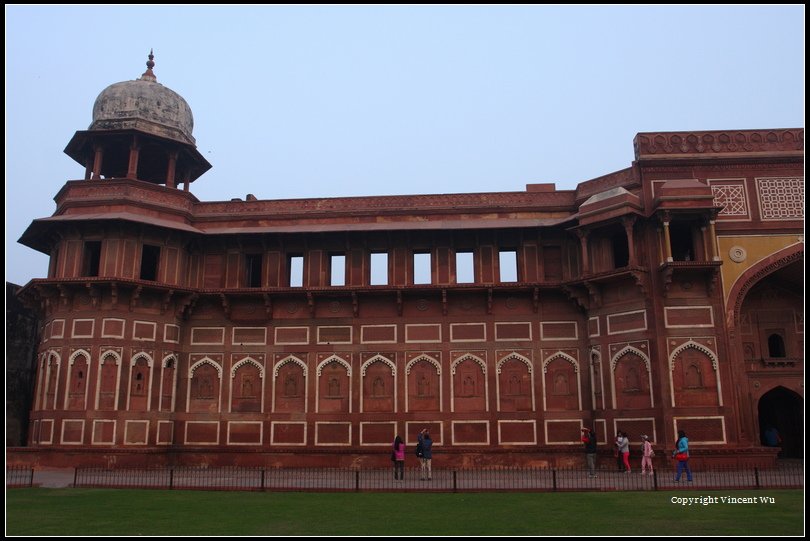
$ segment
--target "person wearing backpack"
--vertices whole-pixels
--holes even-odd
[[[427,429],[425,428],[418,434],[417,455],[420,459],[421,465],[420,480],[431,480],[432,476],[431,468],[432,452],[432,446],[433,442]]]

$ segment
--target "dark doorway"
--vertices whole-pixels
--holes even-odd
[[[778,444],[781,448],[779,458],[802,458],[804,441],[803,430],[803,399],[796,393],[780,386],[773,389],[762,396],[758,403],[760,438],[762,445],[773,444],[774,434],[768,432],[775,429],[778,436]]]
[[[693,231],[689,223],[679,222],[672,222],[670,228],[670,237],[672,256],[674,261],[690,261],[695,260],[696,253],[693,238]]]
[[[619,269],[628,266],[629,262],[629,255],[628,240],[625,232],[622,231],[614,234],[610,237],[613,256],[614,269]]]

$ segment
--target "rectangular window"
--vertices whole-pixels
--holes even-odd
[[[334,254],[329,256],[330,262],[330,286],[346,286],[346,256],[342,254]]]
[[[456,252],[456,283],[460,284],[469,283],[475,283],[474,263],[473,252]]]
[[[418,253],[416,251],[413,255],[413,284],[428,284],[432,283],[431,268],[431,254],[427,252]]]
[[[517,252],[513,250],[503,250],[499,252],[500,282],[518,282],[517,263]]]
[[[382,252],[380,253],[372,253],[370,257],[370,285],[388,285],[389,281],[388,268],[388,252]]]
[[[156,281],[158,274],[158,268],[160,253],[160,247],[151,245],[144,244],[142,247],[140,277],[143,280]]]
[[[290,255],[288,258],[288,283],[289,287],[303,287],[304,265],[304,259],[302,255]]]
[[[101,241],[85,241],[84,246],[83,263],[82,276],[92,277],[99,276],[100,263],[101,245]]]
[[[245,283],[246,287],[255,288],[262,286],[262,266],[263,258],[262,254],[245,254],[245,269],[246,273],[245,278]]]

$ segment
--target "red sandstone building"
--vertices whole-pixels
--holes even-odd
[[[420,429],[430,428],[439,464],[506,463],[557,464],[580,459],[580,427],[594,425],[606,450],[618,430],[648,435],[662,448],[672,448],[677,430],[686,430],[698,460],[772,462],[775,452],[762,448],[762,433],[772,425],[780,430],[786,457],[803,454],[803,274],[804,166],[802,129],[642,133],[634,139],[635,159],[628,168],[580,183],[574,191],[537,183],[517,192],[284,200],[198,201],[190,187],[210,166],[196,149],[191,112],[184,99],[155,80],[151,60],[142,78],[108,86],[95,102],[91,127],[76,133],[64,151],[85,169],[84,179],[68,181],[56,196],[55,215],[34,221],[19,241],[50,256],[49,277],[27,283],[20,296],[39,310],[43,323],[28,448],[9,450],[9,461],[64,465],[185,463],[342,465],[387,460],[389,444],[398,433],[412,446]]]

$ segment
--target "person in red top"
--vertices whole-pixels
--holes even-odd
[[[588,428],[581,428],[582,435],[581,440],[583,442],[586,455],[586,463],[588,470],[588,477],[597,477],[595,469],[596,465],[597,441],[595,432]]]

